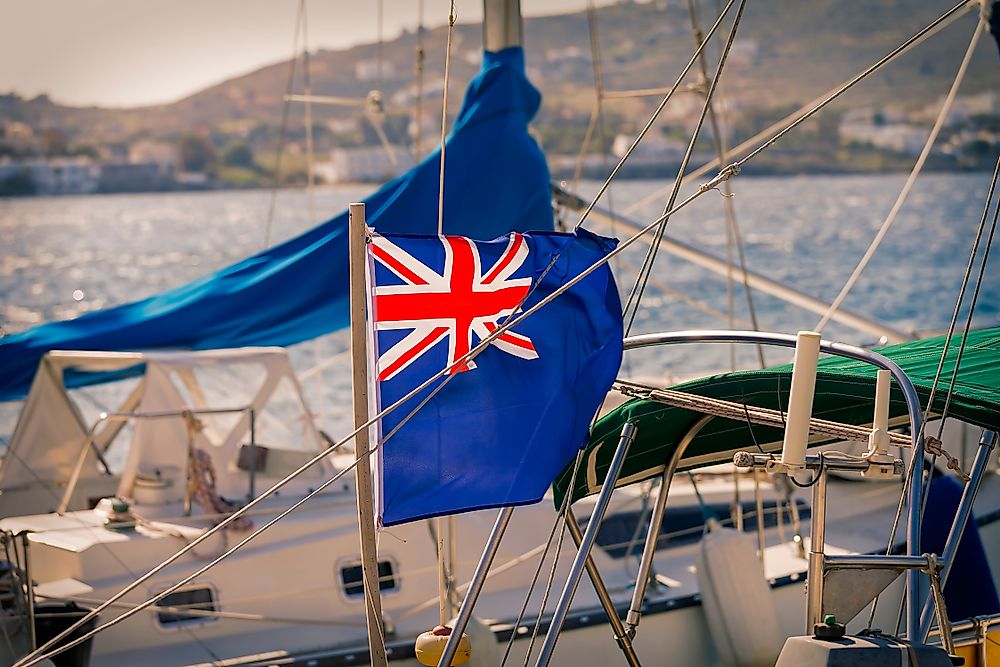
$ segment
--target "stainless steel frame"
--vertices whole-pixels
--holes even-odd
[[[683,437],[672,455],[661,476],[661,483],[650,519],[649,526],[636,578],[635,586],[626,621],[628,636],[633,638],[641,618],[642,605],[648,585],[652,563],[662,526],[663,517],[672,479],[687,448],[694,438],[714,417],[706,415],[699,419]]]
[[[947,583],[954,557],[958,549],[965,526],[971,514],[981,481],[997,440],[997,434],[986,429],[981,437],[975,460],[972,467],[969,480],[965,485],[961,498],[940,559],[944,565],[940,574],[942,590]],[[921,613],[919,641],[926,641],[932,620],[931,608],[932,601],[929,597]]]
[[[495,523],[462,604],[453,629],[438,664],[438,667],[450,666],[458,648],[461,637],[471,618],[474,607],[485,581],[513,512],[513,507],[504,507],[499,512]]]
[[[906,400],[912,436],[913,452],[911,463],[915,472],[908,489],[907,502],[908,506],[907,525],[907,555],[918,555],[920,540],[920,509],[922,505],[922,485],[920,473],[923,469],[924,448],[923,443],[924,433],[922,412],[919,397],[911,381],[896,363],[877,353],[847,344],[821,341],[820,350],[825,353],[866,362],[891,372]],[[796,341],[795,335],[749,331],[709,330],[691,330],[635,336],[625,339],[625,350],[658,345],[684,343],[740,343],[763,344],[794,348]],[[907,606],[906,611],[906,631],[908,637],[918,637],[920,622],[920,584],[918,571],[909,570],[906,575]]]
[[[596,541],[597,533],[609,503],[628,450],[635,437],[636,428],[631,422],[626,422],[622,429],[618,445],[609,467],[605,480],[590,518],[579,549],[572,565],[562,592],[556,606],[535,667],[546,667],[550,661],[571,603],[583,573],[585,564]]]
[[[632,667],[639,667],[640,663],[631,641],[633,633],[629,633],[619,616],[605,584],[590,554],[588,554],[585,563],[585,567],[614,633],[614,637],[622,651],[627,663]],[[583,542],[583,535],[581,531],[571,508],[567,508],[566,521],[568,529],[574,542],[579,550]]]

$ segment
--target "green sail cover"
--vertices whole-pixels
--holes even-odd
[[[620,476],[619,487],[659,475],[684,436],[704,414],[644,399],[631,399],[600,419],[594,426],[573,492],[573,501],[597,491],[603,483],[623,425],[630,421],[638,428]],[[968,336],[948,409],[949,416],[990,430],[1000,430],[1000,327],[972,332]],[[839,357],[823,357],[819,362],[813,411],[816,418],[858,425],[871,423],[877,368],[867,363]],[[786,407],[792,368],[790,364],[762,370],[733,372],[706,377],[673,386],[673,390],[776,410]],[[754,448],[754,440],[773,449],[780,446],[782,430],[754,424],[752,435],[746,422],[717,417],[708,422],[688,445],[680,470],[731,460],[733,451]],[[898,364],[911,379],[926,407],[946,342],[945,336],[882,347],[875,350]],[[932,415],[942,413],[963,336],[957,334],[952,337],[936,391]],[[908,423],[906,405],[902,394],[894,382],[890,398],[890,420]],[[572,464],[564,470],[553,484],[555,505],[559,508],[572,474]]]

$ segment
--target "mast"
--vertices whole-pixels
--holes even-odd
[[[387,659],[382,632],[382,618],[379,588],[372,487],[369,453],[369,428],[362,428],[355,437],[356,473],[356,486],[364,595],[366,603],[366,617],[372,667],[387,667]],[[359,428],[369,421],[367,332],[366,261],[366,243],[367,239],[364,203],[351,203],[349,209],[351,342],[354,427]]]
[[[523,46],[523,26],[519,0],[483,0],[484,11],[483,28],[483,50],[494,52],[510,47]]]

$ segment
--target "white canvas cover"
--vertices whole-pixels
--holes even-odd
[[[0,490],[17,488],[41,481],[55,481],[64,482],[69,479],[91,425],[85,423],[80,411],[68,395],[63,379],[66,369],[94,372],[121,370],[143,362],[143,355],[134,353],[80,352],[55,351],[45,355],[40,363],[0,468]],[[92,451],[81,471],[81,478],[95,477],[101,474]],[[99,429],[94,441],[98,447],[110,437],[114,429]],[[138,396],[133,392],[118,411],[127,411],[133,408]]]
[[[189,420],[176,414],[191,409],[204,430],[191,432],[191,444],[209,453],[218,477],[218,493],[238,499],[247,493],[247,472],[236,467],[240,448],[249,442],[249,410],[254,409],[256,442],[269,450],[271,473],[264,469],[257,474],[264,478],[277,476],[291,452],[293,462],[313,455],[324,446],[300,391],[284,348],[243,348],[231,350],[160,352],[152,353],[52,352],[43,357],[0,470],[0,490],[43,481],[62,483],[69,481],[90,429],[64,386],[63,375],[68,368],[85,371],[116,371],[144,362],[145,375],[116,412],[145,415],[131,420],[135,431],[118,488],[119,495],[131,496],[136,476],[148,470],[169,470],[182,475],[186,469],[189,441]],[[121,422],[110,422],[97,429],[95,443],[101,451],[121,427]],[[92,450],[81,470],[81,479],[102,474]],[[276,414],[273,403],[283,402],[284,411]],[[207,409],[227,411],[219,414],[198,413]],[[325,472],[321,466],[312,477]],[[168,412],[172,416],[154,417]]]

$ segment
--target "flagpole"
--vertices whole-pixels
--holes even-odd
[[[367,235],[364,203],[350,203],[349,210],[351,344],[354,421],[357,432],[355,437],[356,471],[356,484],[362,569],[371,667],[387,667],[387,658],[382,631],[382,618],[379,588],[371,471],[369,452],[369,428],[361,428],[369,421],[367,331],[366,249]]]
[[[438,593],[439,623],[442,627],[446,625],[451,615],[445,559],[445,539],[444,522],[441,517],[434,518],[435,526],[435,533],[437,545],[438,587]]]

